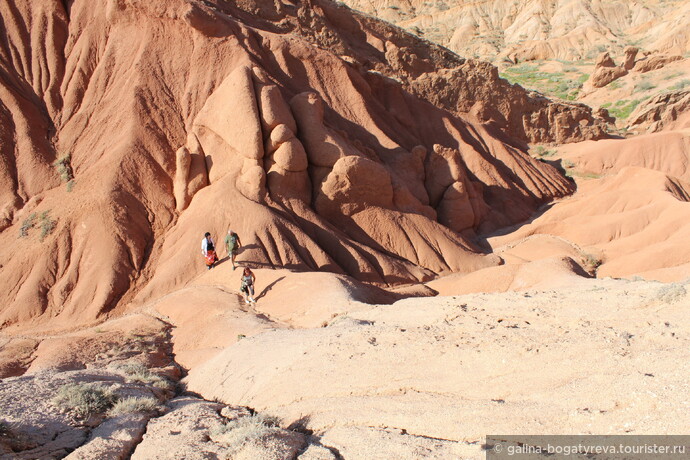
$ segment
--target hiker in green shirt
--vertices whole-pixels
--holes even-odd
[[[233,270],[236,270],[235,260],[238,250],[241,246],[240,238],[236,233],[229,229],[227,234],[224,240],[228,255],[231,259]]]

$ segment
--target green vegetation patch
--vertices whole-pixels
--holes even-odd
[[[644,99],[640,99],[630,100],[625,99],[617,101],[615,104],[609,103],[604,104],[600,107],[608,109],[610,115],[614,117],[618,120],[624,120],[628,118],[633,111]]]
[[[40,219],[40,226],[41,230],[40,237],[40,241],[44,241],[45,237],[52,233],[56,227],[57,221],[51,219],[50,214],[50,210],[42,212]]]
[[[662,78],[665,80],[670,80],[684,75],[686,73],[682,72],[672,72],[667,74]]]
[[[29,230],[35,227],[37,218],[37,213],[32,213],[28,218],[23,221],[20,228],[20,232],[19,236],[20,238],[27,237],[29,233]]]
[[[623,83],[622,82],[618,80],[614,80],[607,85],[605,86],[609,89],[613,90],[618,89],[623,87]]]
[[[669,89],[673,91],[682,90],[686,88],[686,87],[690,87],[690,79],[684,79],[680,81],[669,87]]]
[[[67,183],[71,181],[74,177],[73,170],[71,164],[71,156],[72,155],[68,154],[63,156],[56,160],[53,164],[55,167],[63,182]]]
[[[657,86],[649,81],[645,80],[642,81],[635,85],[634,90],[635,92],[642,91],[648,91],[656,88]]]
[[[53,220],[50,216],[50,210],[47,210],[41,213],[40,218],[37,213],[33,213],[23,221],[20,228],[19,237],[24,238],[28,236],[31,229],[39,227],[41,231],[40,236],[40,241],[42,241],[53,232],[57,225],[57,221]]]
[[[557,152],[557,150],[553,149],[547,149],[543,146],[537,146],[534,150],[533,154],[538,158],[545,158],[554,156]]]
[[[518,84],[528,89],[534,90],[551,97],[555,97],[566,100],[575,100],[578,96],[583,84],[589,77],[589,75],[577,73],[575,77],[570,76],[563,72],[548,72],[540,71],[538,65],[534,64],[523,64],[507,68],[499,75],[512,84]],[[570,68],[568,68],[568,73],[572,73]]]

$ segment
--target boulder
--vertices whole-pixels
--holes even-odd
[[[609,52],[602,52],[602,53],[598,55],[596,60],[595,63],[595,68],[608,67],[616,67],[616,65],[614,61],[610,55]]]
[[[347,156],[338,160],[322,185],[320,193],[316,198],[316,209],[321,213],[328,214],[339,213],[349,216],[367,207],[375,206],[385,208],[393,208],[393,189],[390,175],[384,166],[366,158],[355,156]]]
[[[625,48],[624,53],[625,54],[624,61],[622,65],[625,70],[630,71],[634,67],[635,63],[635,59],[639,51],[639,48],[630,46]]]
[[[306,170],[308,165],[307,156],[301,142],[297,138],[293,138],[279,145],[273,154],[273,159],[279,167],[287,171],[297,172]]]
[[[287,126],[293,133],[297,131],[296,123],[293,117],[290,109],[282,95],[280,89],[274,85],[262,85],[259,90],[260,97],[259,98],[262,126],[264,133],[269,133],[278,125],[283,124]]]
[[[662,68],[668,64],[683,59],[683,57],[676,55],[653,55],[641,60],[637,61],[634,66],[633,70],[637,72],[644,73]]]
[[[270,133],[269,137],[266,141],[265,150],[267,154],[273,153],[281,144],[295,137],[294,131],[284,124],[278,124]]]

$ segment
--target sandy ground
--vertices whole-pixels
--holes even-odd
[[[191,285],[145,307],[144,312],[100,325],[96,338],[141,319],[170,328],[171,354],[190,370],[182,386],[197,395],[193,402],[172,401],[142,436],[143,418],[107,419],[96,428],[85,430],[48,406],[38,412],[59,425],[69,443],[45,451],[69,451],[84,443],[82,458],[92,458],[102,450],[133,452],[136,458],[173,458],[183,452],[246,452],[236,458],[279,459],[283,452],[294,452],[301,459],[483,458],[483,438],[491,433],[596,434],[682,434],[688,425],[690,340],[687,316],[690,309],[690,282],[666,283],[609,279],[589,279],[566,269],[571,265],[547,259],[501,267],[519,267],[514,283],[531,271],[560,273],[561,286],[512,286],[518,291],[396,299],[381,297],[381,292],[338,275],[257,270],[258,304],[247,307],[233,288],[236,274],[228,266],[201,273]],[[3,380],[3,410],[3,418],[30,435],[38,422],[22,415],[21,396],[41,389],[47,402],[64,380],[82,371],[64,370],[67,360],[55,368],[42,364],[61,354],[38,345],[31,375]],[[216,415],[224,405],[255,410],[262,414],[279,417],[283,431],[265,431],[261,442],[208,440],[227,419]],[[461,276],[429,283],[444,293],[464,284]],[[142,361],[151,351],[123,348]],[[368,305],[362,301],[377,296],[388,304]],[[184,426],[185,436],[171,436],[174,426]],[[294,292],[295,288],[316,300],[307,303]],[[168,453],[160,453],[159,445],[175,445]]]
[[[688,425],[688,330],[686,318],[690,306],[687,283],[669,284],[615,280],[594,280],[578,288],[405,300],[341,316],[324,329],[270,331],[242,341],[192,371],[185,382],[193,391],[228,403],[246,405],[292,420],[307,416],[309,428],[325,433],[340,427],[380,428],[428,438],[436,438],[476,447],[472,456],[482,456],[477,445],[487,433],[594,433],[681,434]]]

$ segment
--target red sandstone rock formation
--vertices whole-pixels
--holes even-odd
[[[607,85],[617,79],[628,74],[628,67],[634,64],[634,53],[626,53],[625,63],[618,67],[607,51],[599,55],[595,64],[595,68],[586,84],[585,92],[588,86],[590,90],[593,88],[601,88]],[[632,55],[632,64],[630,61]]]
[[[210,230],[219,242],[229,226],[243,237],[245,263],[347,273],[362,280],[388,285],[427,279],[439,273],[473,270],[498,263],[498,258],[479,254],[468,237],[526,219],[541,203],[570,192],[572,186],[551,167],[535,161],[521,150],[521,140],[562,141],[603,136],[603,130],[585,106],[554,103],[502,81],[490,65],[463,59],[389,25],[328,2],[280,3],[247,0],[236,4],[174,0],[143,2],[136,0],[85,1],[25,0],[0,5],[2,20],[0,92],[0,205],[0,325],[50,320],[50,328],[71,327],[179,287],[203,269],[198,246],[203,233]]]
[[[658,95],[640,104],[631,115],[628,122],[630,128],[643,130],[649,133],[665,130],[684,129],[690,128],[690,91],[677,91]]]
[[[662,68],[668,64],[675,61],[682,60],[682,56],[676,55],[652,55],[647,57],[636,62],[633,70],[640,73],[644,73]]]

